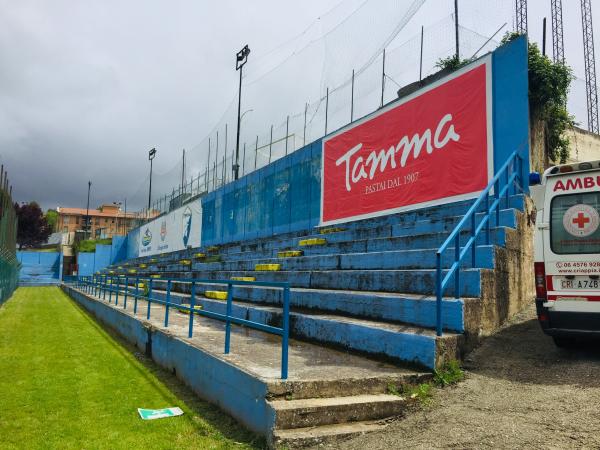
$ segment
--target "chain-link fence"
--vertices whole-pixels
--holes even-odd
[[[18,277],[20,265],[17,259],[16,254],[17,219],[12,199],[12,189],[9,184],[7,175],[3,167],[0,170],[0,305],[12,295],[18,284]]]

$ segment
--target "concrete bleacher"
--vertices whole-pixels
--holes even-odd
[[[342,226],[308,230],[216,246],[192,249],[158,256],[140,258],[107,268],[103,273],[126,275],[133,277],[158,276],[180,280],[172,283],[172,302],[189,303],[190,279],[224,280],[243,276],[258,281],[285,281],[291,284],[291,327],[292,337],[373,357],[433,369],[452,359],[458,359],[482,336],[494,330],[512,311],[519,308],[518,290],[510,300],[506,287],[520,271],[518,264],[506,267],[507,251],[523,252],[523,245],[508,245],[522,234],[525,204],[524,196],[513,196],[503,204],[499,226],[490,227],[490,245],[485,245],[485,232],[479,239],[475,267],[470,267],[470,258],[465,258],[461,279],[462,298],[453,298],[453,288],[447,290],[443,303],[444,336],[435,337],[435,253],[472,202],[461,202],[346,224]],[[235,287],[233,293],[235,300],[233,314],[272,325],[281,322],[281,292],[257,287]],[[218,297],[225,287],[208,283],[197,286],[197,302],[206,310],[224,313],[225,303]],[[165,297],[166,281],[153,279],[153,295],[160,299]],[[442,261],[446,269],[452,262],[449,257]],[[470,234],[467,229],[461,237],[465,243]]]
[[[59,275],[60,265],[60,253],[56,252],[24,251],[17,251],[17,258],[21,265],[19,273],[19,286],[41,286],[56,285],[60,283]]]

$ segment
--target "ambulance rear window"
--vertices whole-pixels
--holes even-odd
[[[579,254],[600,253],[600,192],[590,192],[556,196],[551,202],[550,242],[552,251],[556,254]]]

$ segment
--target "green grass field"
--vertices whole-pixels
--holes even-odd
[[[12,298],[0,308],[0,449],[23,448],[97,449],[248,448],[262,447],[262,442],[212,405],[203,402],[171,375],[160,369],[151,361],[106,332],[58,288],[54,287],[19,288]],[[138,417],[137,408],[160,408],[179,405],[185,413],[180,417],[143,421]]]

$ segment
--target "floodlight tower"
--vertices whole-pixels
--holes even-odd
[[[516,29],[517,33],[522,34],[527,34],[528,30],[527,23],[527,0],[515,0],[516,12]]]
[[[553,48],[553,58],[554,62],[563,64],[565,63],[564,52],[563,26],[562,7],[562,0],[551,0],[551,14],[552,26]]]
[[[588,115],[588,131],[598,134],[599,130],[598,117],[598,103],[596,79],[595,60],[593,34],[591,0],[581,0],[583,34],[585,69],[585,74]]]

